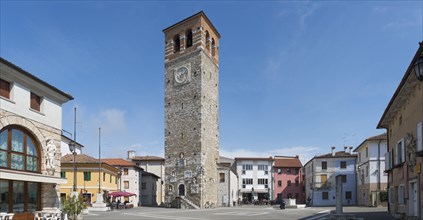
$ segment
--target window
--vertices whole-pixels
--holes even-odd
[[[345,175],[341,175],[341,177],[342,183],[346,183],[347,181],[347,176]]]
[[[62,178],[66,178],[66,172],[65,171],[61,171],[60,174],[61,179]]]
[[[186,48],[188,48],[192,46],[193,42],[192,30],[189,29],[186,33]]]
[[[90,181],[91,179],[91,172],[84,172],[84,181]]]
[[[243,164],[242,167],[243,170],[252,170],[253,165],[251,164]]]
[[[297,179],[295,182],[295,186],[299,186],[299,181]]]
[[[245,178],[243,179],[242,180],[242,188],[246,188],[246,185],[252,185],[253,183],[253,179],[251,178]]]
[[[328,192],[322,192],[322,200],[328,200],[329,196],[328,197]]]
[[[259,179],[258,180],[258,184],[261,185],[265,185],[265,188],[268,188],[268,179],[266,178],[261,178]]]
[[[299,173],[299,169],[297,167],[295,170],[295,174],[298,175]]]
[[[366,177],[370,176],[369,175],[369,165],[367,165],[366,168]]]
[[[327,161],[322,161],[321,164],[323,170],[326,170],[327,168]]]
[[[123,170],[123,174],[126,175],[128,175],[128,168],[124,168]]]
[[[214,38],[212,38],[212,46],[211,44],[212,50],[211,52],[213,57],[214,56],[216,55],[216,47]]]
[[[10,180],[0,179],[0,193],[1,197],[0,202],[0,212],[19,213],[28,212],[32,212],[37,211],[41,209],[40,205],[41,197],[41,183]]]
[[[31,99],[30,102],[30,108],[34,110],[39,111],[41,110],[40,105],[41,107],[41,97],[37,95],[36,94],[31,92],[30,99]]]
[[[219,177],[220,181],[218,182],[222,183],[225,182],[225,173],[219,173]]]
[[[291,185],[291,181],[289,181],[291,180],[287,181],[287,186],[290,187]]]
[[[39,155],[38,144],[32,136],[23,129],[19,128],[15,126],[9,126],[0,131],[0,168],[4,167],[16,170],[31,172],[40,172],[40,160]]]
[[[341,161],[340,164],[340,168],[342,169],[346,169],[347,167],[347,165],[346,161]]]
[[[287,174],[291,174],[291,170],[288,168],[286,169],[287,173]]]
[[[345,199],[350,200],[352,199],[352,192],[350,191],[346,191],[345,194]]]
[[[268,169],[268,165],[258,165],[258,170],[263,170],[267,171]]]
[[[146,188],[146,183],[144,182],[142,183],[141,184],[141,189],[145,190]],[[170,190],[171,186],[171,184],[169,187]]]
[[[398,203],[400,204],[404,204],[404,186],[402,185],[401,184],[398,188]]]
[[[210,50],[210,40],[211,42],[210,36],[208,31],[206,31],[206,46],[207,50],[211,51]]]
[[[404,139],[402,139],[397,143],[396,148],[396,153],[395,157],[396,165],[399,165],[403,163],[404,161],[405,163],[405,156],[404,143]]]
[[[10,99],[10,83],[4,80],[0,79],[0,96],[1,96],[5,98]]]
[[[295,198],[298,202],[299,198],[299,193],[296,193],[295,196]]]
[[[180,39],[179,35],[176,35],[173,40],[174,44],[173,47],[174,45],[174,53],[179,52],[180,50]]]
[[[106,173],[103,173],[103,183],[105,181],[106,177]]]
[[[129,181],[124,181],[124,189],[129,189]]]
[[[361,160],[361,152],[358,152],[358,161],[360,164]]]
[[[282,181],[280,180],[278,180],[278,187],[281,187],[282,185]]]
[[[282,174],[282,170],[283,169],[279,168],[277,170],[278,175]]]
[[[416,151],[418,152],[422,152],[423,150],[423,126],[422,124],[423,122],[419,122],[417,125],[417,147]]]

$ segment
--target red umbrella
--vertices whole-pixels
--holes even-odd
[[[136,196],[136,194],[128,192],[122,191],[116,191],[118,192],[113,192],[108,194],[114,197],[121,197],[121,196],[125,197]]]

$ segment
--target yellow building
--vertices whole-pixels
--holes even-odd
[[[119,174],[120,170],[102,161],[101,164],[101,170],[98,159],[84,154],[75,154],[76,178],[75,184],[77,192],[83,195],[87,202],[92,203],[96,202],[96,196],[99,192],[99,188],[106,196],[108,192],[113,192],[118,190]],[[61,199],[65,198],[70,195],[73,190],[74,182],[74,154],[67,154],[61,158],[61,177],[67,179],[67,184],[60,185]],[[100,187],[99,184],[99,176],[100,178]],[[99,174],[99,168],[100,170],[100,175]]]

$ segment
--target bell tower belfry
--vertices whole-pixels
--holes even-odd
[[[219,132],[218,115],[219,103],[218,99],[219,65],[219,43],[220,35],[202,10],[201,11],[163,30],[165,37],[165,123],[165,195],[167,204],[175,207],[180,205],[184,208],[203,208],[217,204],[217,186],[218,182],[217,171],[217,165],[219,158]]]

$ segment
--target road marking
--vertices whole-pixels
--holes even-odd
[[[212,213],[215,215],[227,215],[232,216],[230,215],[241,216],[252,216],[265,215],[269,213],[267,212],[221,212],[219,213]]]
[[[123,213],[121,214],[136,216],[152,218],[162,219],[166,219],[187,220],[208,220],[204,218],[184,217],[180,216],[181,217],[173,216],[156,215],[152,214],[154,215],[147,213],[136,213],[138,214],[130,213]]]
[[[318,214],[329,212],[332,210],[325,210],[323,211],[318,212]]]
[[[326,210],[318,212],[318,215],[313,217],[307,218],[307,220],[310,220],[319,219],[330,214],[330,210]]]

